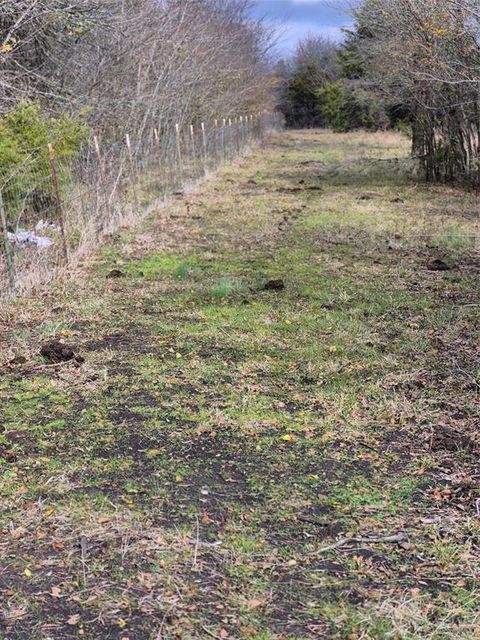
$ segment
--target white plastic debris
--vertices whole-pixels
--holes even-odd
[[[36,235],[35,231],[30,231],[23,229],[19,229],[14,233],[8,233],[8,237],[11,242],[20,248],[25,248],[30,245],[34,245],[40,248],[44,248],[49,247],[52,243],[52,239],[45,237]]]
[[[57,230],[58,226],[54,223],[42,220],[39,220],[36,225],[35,227],[35,231],[40,232],[48,230]]]

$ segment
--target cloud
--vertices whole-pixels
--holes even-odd
[[[298,41],[310,34],[315,35],[321,35],[339,41],[343,38],[342,27],[350,26],[351,18],[345,10],[347,0],[256,0],[254,5],[253,14],[259,17],[263,17],[277,32],[278,36],[277,50],[279,54],[285,56],[290,54],[294,51]]]
[[[277,48],[283,55],[292,53],[295,49],[299,41],[309,35],[319,35],[330,38],[335,41],[340,42],[343,38],[343,33],[340,26],[330,25],[323,26],[310,22],[290,21],[285,24],[278,25],[277,29],[278,35],[278,43]]]

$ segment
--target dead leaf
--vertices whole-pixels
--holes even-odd
[[[100,516],[97,521],[100,524],[105,524],[109,522],[110,520],[111,519],[105,516]]]
[[[67,624],[71,626],[75,626],[80,620],[80,615],[78,614],[74,614],[67,619]]]
[[[264,601],[257,599],[252,599],[247,602],[247,604],[249,609],[254,609],[264,604]]]
[[[61,594],[61,589],[58,587],[55,586],[51,588],[51,596],[54,598],[59,598]]]

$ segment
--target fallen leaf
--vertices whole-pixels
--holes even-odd
[[[78,614],[74,614],[67,619],[67,624],[71,626],[72,626],[76,625],[79,621],[80,619],[80,615]]]
[[[18,539],[22,537],[27,531],[24,527],[19,527],[15,529],[14,529],[10,532],[12,537],[15,539]]]
[[[252,599],[247,602],[247,604],[249,609],[253,609],[257,608],[263,604],[263,601],[258,599]]]
[[[281,437],[281,440],[288,442],[290,442],[292,439],[292,435],[290,434],[286,434]]]
[[[55,586],[51,588],[51,595],[53,598],[57,598],[60,597],[61,593],[61,589],[58,587]]]
[[[120,629],[122,629],[126,627],[127,623],[123,618],[120,618],[117,623]]]
[[[100,516],[97,521],[100,524],[105,524],[109,522],[110,520],[111,519],[105,516]]]
[[[32,575],[32,571],[28,568],[27,567],[24,571],[24,575],[28,577],[31,577]]]

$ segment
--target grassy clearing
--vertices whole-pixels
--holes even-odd
[[[285,638],[470,640],[478,636],[480,523],[476,507],[480,486],[477,464],[479,446],[479,308],[479,304],[478,199],[455,189],[419,185],[410,178],[406,141],[394,134],[335,135],[323,132],[285,133],[191,194],[180,197],[159,212],[142,234],[125,231],[103,252],[87,276],[51,288],[4,311],[3,362],[20,355],[26,361],[2,367],[0,381],[2,490],[0,592],[3,597],[1,638],[160,640],[206,638],[277,640]],[[40,343],[51,336],[62,338],[86,358],[84,365],[46,366],[38,355]],[[391,536],[403,531],[409,539],[401,544],[359,542],[324,551],[343,537]],[[264,291],[263,284],[270,278],[284,278],[284,291]],[[444,272],[429,271],[429,263],[439,257],[454,268]],[[104,279],[111,268],[123,270],[124,279]]]

